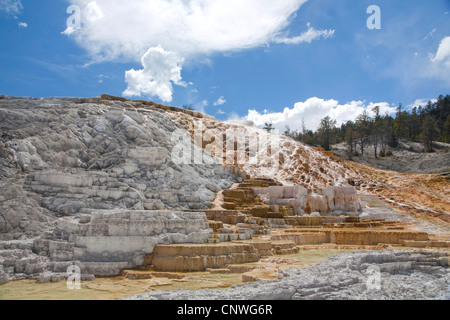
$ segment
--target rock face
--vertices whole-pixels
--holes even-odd
[[[403,243],[403,241],[429,241],[428,233],[415,231],[393,230],[345,230],[343,231],[338,229],[334,230],[319,230],[287,233],[272,236],[271,239],[276,240],[289,240],[293,241],[298,245],[323,244],[328,243],[332,243],[340,245],[365,245],[392,244],[398,245]]]
[[[386,251],[384,252],[364,252],[345,254],[330,258],[327,262],[303,269],[288,269],[279,274],[280,281],[257,282],[233,286],[231,289],[211,290],[185,290],[150,292],[127,298],[133,300],[276,300],[379,300],[387,299],[391,300],[414,299],[449,299],[448,295],[450,282],[448,256],[438,253],[398,251]]]
[[[328,202],[331,212],[347,212],[345,213],[353,212],[357,212],[357,213],[362,211],[362,207],[356,188],[352,187],[328,187],[323,190],[323,194],[327,197]]]
[[[65,276],[68,265],[75,263],[81,267],[82,274],[89,278],[93,275],[118,275],[123,268],[134,267],[141,264],[145,255],[151,253],[155,244],[184,243],[205,243],[210,232],[206,216],[201,210],[210,208],[217,192],[230,187],[233,183],[241,181],[245,175],[235,167],[225,166],[193,144],[188,133],[182,130],[159,106],[149,103],[100,98],[85,99],[77,98],[27,98],[3,97],[0,101],[0,281],[29,278],[49,280],[48,271],[56,278]],[[180,145],[202,159],[201,165],[179,160]],[[184,213],[179,210],[196,209],[198,213]]]
[[[53,236],[63,241],[68,241],[73,250],[67,257],[71,260],[90,262],[127,262],[135,267],[142,265],[144,256],[153,252],[155,245],[166,243],[206,243],[210,234],[208,222],[205,214],[168,211],[159,212],[155,211],[148,212],[144,211],[121,211],[117,212],[98,212],[77,218],[65,219],[60,220]],[[50,258],[56,252],[49,252]],[[118,274],[114,272],[108,275]]]
[[[254,246],[250,244],[240,243],[233,243],[229,244],[209,245],[160,245],[156,247],[154,252],[148,259],[148,263],[152,265],[158,271],[183,272],[204,271],[209,268],[224,268],[231,264],[239,264],[259,261],[260,255]]]
[[[448,247],[448,243],[431,238],[425,233],[396,230],[397,226],[361,218],[396,217],[376,207],[360,216],[361,204],[355,188],[359,173],[328,153],[305,146],[286,137],[270,135],[255,128],[248,129],[250,136],[229,134],[224,130],[245,134],[247,129],[217,122],[214,118],[142,101],[132,101],[105,96],[90,99],[70,98],[50,98],[38,99],[5,97],[0,99],[0,283],[11,280],[34,279],[40,282],[57,281],[67,278],[70,268],[80,268],[82,280],[92,280],[96,276],[115,276],[125,269],[145,266],[164,271],[202,271],[209,268],[230,269],[230,264],[258,261],[262,255],[291,254],[298,251],[297,245],[333,243],[337,244],[376,245],[383,243],[424,247]],[[387,278],[402,283],[403,272],[418,276],[421,282],[417,287],[427,297],[439,297],[441,283],[433,286],[446,266],[438,256],[390,254],[381,258],[350,256],[351,272],[343,271],[344,263],[338,259],[325,267],[336,272],[310,270],[311,274],[304,277],[296,271],[283,272],[281,282],[237,288],[239,298],[294,299],[299,298],[349,298],[361,288],[363,266],[377,261]],[[222,296],[222,292],[212,292],[207,298]],[[233,298],[234,290],[225,292],[225,298]],[[250,274],[246,281],[255,281],[259,276]],[[195,125],[201,119],[205,129]],[[369,230],[376,225],[381,226],[379,231]],[[397,297],[393,289],[388,289],[393,298]],[[260,237],[257,241],[247,242],[254,236]],[[151,298],[173,297],[162,294]],[[227,153],[220,153],[225,146]],[[310,277],[318,277],[315,283]]]
[[[359,197],[355,188],[346,186],[328,187],[321,189],[317,189],[316,193],[299,186],[271,186],[266,188],[253,188],[254,194],[260,197],[268,205],[275,205],[286,206],[294,209],[297,215],[303,215],[318,212],[321,216],[346,215],[353,215],[358,216],[362,210],[362,206]]]
[[[276,180],[286,186],[300,185],[308,189],[321,188],[338,185],[351,186],[349,182],[359,177],[358,171],[354,170],[338,158],[322,149],[309,147],[286,136],[270,134],[264,130],[256,128],[250,123],[229,121],[224,122],[213,119],[198,119],[181,114],[173,119],[183,127],[188,128],[191,132],[196,130],[203,134],[204,149],[219,151],[214,153],[223,157],[223,162],[229,164],[238,164],[249,176]],[[224,135],[223,139],[210,139],[210,136],[218,132]],[[239,146],[245,146],[238,152],[234,152],[233,142]]]
[[[88,215],[62,218],[58,222],[54,232],[36,240],[11,242],[0,255],[1,268],[0,273],[4,280],[11,280],[25,278],[41,279],[47,273],[54,274],[62,277],[66,276],[67,267],[74,264],[80,267],[81,274],[85,276],[118,276],[123,269],[132,268],[143,265],[145,256],[152,253],[156,245],[161,244],[184,243],[206,243],[211,233],[205,213],[166,211],[131,211],[117,210],[113,212],[107,211],[96,211]]]
[[[41,234],[42,230],[36,226],[36,221],[44,222],[55,217],[70,216],[88,209],[122,209],[145,210],[184,209],[209,209],[217,191],[228,188],[243,176],[236,168],[224,166],[214,158],[192,144],[190,137],[175,124],[166,113],[150,105],[138,102],[112,101],[99,99],[59,98],[38,99],[6,97],[0,100],[0,160],[2,165],[0,169],[0,205],[4,212],[9,211],[15,214],[3,214],[0,218],[0,231],[9,241],[14,232],[29,236]],[[203,161],[200,166],[176,161],[179,144],[189,148],[195,156],[200,156]],[[24,202],[23,198],[30,199],[28,205],[41,208],[32,215],[28,214],[17,221],[17,214]]]

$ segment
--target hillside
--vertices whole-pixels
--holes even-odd
[[[346,185],[355,186],[361,194],[374,194],[380,197],[398,210],[432,220],[440,225],[444,221],[444,229],[449,230],[447,224],[450,220],[450,203],[448,195],[450,194],[450,183],[449,178],[438,174],[418,174],[397,172],[386,165],[382,166],[378,169],[352,161],[343,160],[332,152],[327,152],[322,149],[310,147],[287,137],[270,135],[266,131],[231,123],[226,123],[211,119],[196,119],[181,113],[170,116],[192,133],[196,127],[202,127],[203,133],[210,129],[218,129],[221,133],[229,129],[234,130],[241,129],[243,134],[253,135],[258,134],[264,137],[269,136],[268,140],[273,141],[278,148],[272,152],[269,158],[265,152],[267,148],[263,148],[260,154],[252,155],[265,161],[244,161],[239,166],[248,174],[253,177],[263,177],[273,179],[285,185],[299,185],[311,189],[336,185]],[[419,162],[423,165],[429,162],[433,162],[432,168],[436,170],[447,167],[449,160],[449,153],[444,148],[424,159],[421,153]],[[274,161],[278,162],[277,170],[270,170],[272,166],[263,166],[262,163],[273,163]],[[201,120],[202,125],[194,125]],[[250,149],[245,154],[249,158]],[[388,158],[379,161],[390,161]],[[408,155],[404,155],[405,162]],[[265,137],[262,141],[268,141]]]
[[[421,213],[425,211],[448,222],[449,202],[449,180],[439,175],[398,174],[394,171],[412,171],[406,168],[420,167],[419,172],[428,171],[423,166],[432,162],[431,171],[438,171],[447,166],[449,159],[446,147],[433,154],[424,155],[403,149],[394,153],[394,157],[370,161],[370,157],[354,160],[383,169],[378,170],[350,161],[345,161],[329,152],[306,146],[287,137],[271,135],[264,131],[238,123],[228,123],[188,110],[158,105],[151,102],[133,101],[105,95],[99,98],[50,98],[40,99],[5,97],[0,100],[0,153],[2,164],[0,169],[3,206],[9,206],[9,211],[3,214],[7,225],[2,227],[10,234],[16,229],[33,234],[35,225],[43,225],[41,221],[92,209],[124,208],[137,209],[209,209],[217,191],[227,188],[246,177],[272,179],[284,185],[300,185],[308,189],[339,185],[356,186],[359,192],[377,194],[398,208]],[[189,156],[178,164],[174,162],[172,151],[181,144],[188,149]],[[33,207],[32,214],[15,216],[15,206]],[[411,153],[421,159],[416,161],[410,159]],[[334,151],[340,155],[338,146]],[[409,166],[402,165],[409,160]],[[394,161],[398,165],[390,166]]]
[[[171,160],[170,154],[175,145],[171,134],[178,129],[166,114],[154,108],[143,108],[144,104],[95,99],[89,100],[65,98],[33,99],[21,98],[5,98],[0,100],[0,154],[2,165],[0,169],[1,185],[1,205],[8,208],[1,216],[7,221],[2,224],[3,237],[8,237],[20,230],[22,237],[36,235],[47,222],[57,217],[68,216],[90,209],[108,209],[127,208],[136,210],[169,209],[205,209],[209,207],[218,189],[226,189],[239,180],[240,173],[213,161],[209,165],[180,167]]]
[[[392,156],[374,158],[373,146],[368,147],[364,156],[359,155],[357,156],[348,154],[348,149],[346,144],[342,143],[332,146],[332,151],[342,159],[349,160],[369,166],[377,169],[394,171],[402,173],[444,173],[450,171],[450,144],[439,142],[434,142],[434,146],[435,152],[427,153],[423,152],[423,144],[418,142],[413,142],[405,140],[401,140],[398,147],[394,148],[387,147],[387,152],[392,152]]]
[[[241,279],[273,279],[285,268],[299,265],[294,260],[275,259],[271,256],[297,254],[303,250],[340,249],[380,250],[391,247],[407,249],[426,248],[447,255],[450,237],[450,183],[448,177],[438,174],[410,174],[377,169],[340,158],[331,152],[309,147],[288,137],[273,135],[243,122],[222,122],[198,112],[141,101],[134,101],[105,95],[97,98],[29,98],[0,96],[0,282],[29,279],[45,282],[57,282],[67,278],[67,270],[74,265],[82,269],[83,281],[94,281],[96,276],[150,277],[164,277],[165,272],[191,272],[195,271],[237,273],[247,269]],[[439,282],[440,276],[431,272],[430,277]]]

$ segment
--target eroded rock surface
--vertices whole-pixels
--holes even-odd
[[[384,243],[417,247],[448,247],[447,238],[429,238],[427,233],[414,232],[378,219],[398,220],[397,215],[377,205],[371,199],[360,202],[358,195],[362,190],[392,193],[385,183],[373,183],[372,178],[361,178],[360,171],[324,151],[304,146],[285,137],[273,136],[255,128],[236,130],[251,135],[252,141],[243,154],[255,152],[255,136],[268,143],[256,152],[258,160],[235,164],[240,154],[232,148],[241,144],[224,133],[235,127],[195,113],[142,101],[102,97],[98,98],[48,98],[42,99],[3,97],[0,101],[0,282],[32,278],[40,282],[59,281],[68,277],[68,267],[79,266],[83,280],[92,280],[95,276],[111,276],[120,274],[122,270],[145,265],[156,246],[161,245],[151,267],[163,270],[202,270],[210,268],[229,268],[228,264],[257,261],[264,254],[291,254],[299,250],[298,245],[339,244],[378,245]],[[294,270],[282,272],[280,282],[251,284],[226,291],[196,292],[162,293],[142,298],[292,299],[421,298],[439,299],[448,280],[443,274],[449,269],[440,255],[391,252],[379,258],[377,253],[342,257],[303,272]],[[371,263],[379,265],[382,271],[385,291],[378,295],[364,291],[367,276],[364,272]],[[195,123],[201,120],[214,136],[205,134],[202,142],[196,135]],[[263,237],[264,241],[226,246],[220,242],[250,240],[254,235]],[[231,147],[231,151],[219,156],[224,146]],[[246,280],[253,281],[259,277],[252,275]],[[252,187],[264,192],[255,194]]]
[[[333,257],[326,262],[303,269],[288,269],[279,274],[280,281],[256,282],[234,286],[230,289],[204,290],[185,290],[150,292],[126,298],[132,300],[278,300],[339,300],[417,299],[450,299],[450,284],[448,256],[444,254],[425,252],[391,251],[383,252],[361,252],[345,254]],[[379,271],[379,283],[376,274],[372,270]]]
[[[83,275],[118,275],[122,269],[140,265],[144,254],[150,254],[157,243],[202,243],[208,240],[209,228],[205,213],[184,213],[179,210],[193,209],[198,210],[210,208],[217,192],[228,188],[234,183],[242,180],[244,174],[234,167],[226,166],[192,144],[189,134],[179,128],[166,112],[149,103],[99,98],[30,98],[4,97],[0,102],[0,281],[27,279],[55,280],[66,273],[68,265],[75,263],[81,266]],[[176,161],[180,144],[202,158],[201,165]]]
[[[85,277],[104,276],[118,276],[123,269],[134,268],[143,264],[145,256],[151,254],[157,244],[188,243],[200,244],[207,242],[210,232],[206,215],[202,213],[167,211],[136,211],[117,210],[113,211],[96,211],[88,215],[60,218],[54,231],[35,240],[21,240],[0,243],[0,281],[5,281],[23,279],[36,279],[42,282],[50,281],[50,275],[59,279],[67,277],[67,268],[72,265],[79,266],[81,275]]]
[[[349,186],[329,187],[322,189],[318,189],[316,193],[300,186],[272,186],[265,188],[252,188],[253,192],[260,197],[267,205],[286,206],[294,209],[295,215],[301,215],[310,214],[316,212],[323,216],[342,215],[350,215],[358,216],[362,210],[362,206],[356,188]]]
[[[6,97],[0,101],[0,202],[2,215],[0,219],[0,231],[6,241],[18,238],[12,234],[31,236],[40,234],[52,217],[70,216],[88,209],[123,209],[146,210],[181,209],[208,209],[217,191],[228,188],[241,177],[235,168],[224,166],[203,151],[195,147],[166,113],[150,106],[135,102],[108,101],[97,98],[90,99],[68,98],[51,98],[39,99]],[[204,160],[201,166],[174,162],[179,143],[187,145]]]

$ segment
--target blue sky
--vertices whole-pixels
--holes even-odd
[[[112,0],[50,0],[0,0],[0,94],[19,96],[72,96],[91,97],[106,93],[136,99],[144,99],[175,106],[191,104],[197,109],[221,119],[247,118],[259,125],[271,121],[281,130],[287,125],[294,129],[299,128],[302,118],[308,127],[314,128],[324,115],[331,115],[341,122],[355,118],[362,110],[378,105],[386,112],[391,112],[399,103],[410,106],[450,93],[450,0],[421,1],[417,0],[282,0],[278,1],[258,0],[169,1],[161,0],[128,1]],[[372,16],[366,12],[370,5],[377,5],[381,12],[381,29],[369,30],[366,22]],[[70,30],[67,24],[69,4],[80,7],[80,30]]]

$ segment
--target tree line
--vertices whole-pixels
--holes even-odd
[[[422,143],[424,152],[434,152],[433,141],[450,143],[450,95],[440,96],[435,103],[430,101],[424,106],[415,107],[411,110],[405,110],[401,104],[397,108],[395,115],[381,114],[379,105],[372,109],[372,115],[366,110],[353,121],[349,121],[337,127],[337,121],[328,116],[322,119],[319,128],[315,131],[306,129],[303,121],[302,129],[293,131],[288,126],[283,134],[308,145],[325,148],[328,152],[332,145],[343,142],[347,144],[349,154],[357,156],[366,154],[369,147],[373,147],[374,157],[385,157],[393,154],[387,149],[398,147],[401,139]],[[273,130],[273,125],[268,123],[263,127],[268,131]]]

